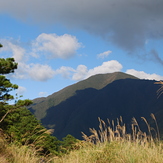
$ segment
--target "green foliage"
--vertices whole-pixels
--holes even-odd
[[[0,58],[0,74],[5,74],[14,73],[14,70],[17,69],[17,65],[19,65],[15,62],[14,58],[10,58],[4,59],[5,58]]]
[[[8,100],[14,99],[14,96],[13,96],[9,93],[15,89],[18,89],[18,85],[14,84],[11,83],[9,79],[8,80],[4,74],[6,74],[13,73],[16,68],[17,70],[17,65],[19,64],[15,63],[15,62],[14,58],[10,58],[4,59],[5,58],[0,58],[0,130],[4,132],[8,141],[8,142],[16,144],[20,146],[24,145],[33,147],[41,154],[47,155],[52,154],[58,155],[62,153],[66,153],[65,149],[66,150],[71,150],[73,147],[73,145],[76,141],[76,139],[70,136],[70,135],[65,138],[63,142],[60,141],[55,137],[51,135],[53,130],[49,130],[45,129],[32,113],[25,107],[28,106],[33,103],[32,102],[31,100],[21,100],[15,101],[15,105],[11,105],[7,104]],[[64,151],[60,150],[64,147]],[[2,47],[1,43],[0,47]]]
[[[71,135],[69,134],[65,137],[64,137],[62,142],[61,149],[63,153],[67,153],[72,150],[76,149],[76,145],[78,141],[79,142],[80,141]]]
[[[59,147],[60,142],[54,137],[50,135],[52,133],[51,132],[44,128],[38,121],[31,113],[31,112],[24,107],[16,108],[12,114],[8,114],[2,123],[2,129],[4,130],[8,137],[8,141],[11,142],[13,142],[19,145],[26,145],[34,147],[37,150],[41,153],[47,154],[52,153],[58,154],[57,149],[58,151]],[[6,111],[10,108],[5,107]]]
[[[4,59],[5,58],[0,58],[0,75],[1,73],[0,78],[0,102],[8,101],[9,100],[14,99],[14,97],[8,93],[11,91],[18,88],[18,85],[14,84],[11,83],[9,79],[5,78],[7,77],[3,75],[6,74],[13,73],[16,68],[17,70],[17,62],[16,64],[14,58],[10,58]]]
[[[11,95],[8,93],[11,91],[18,88],[19,87],[15,84],[12,84],[9,79],[6,79],[6,77],[2,75],[0,75],[0,101],[7,101],[15,98]]]

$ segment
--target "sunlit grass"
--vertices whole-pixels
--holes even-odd
[[[140,127],[138,123],[134,117],[132,120],[132,125],[131,123],[132,132],[128,133],[125,125],[121,117],[116,121],[109,121],[106,123],[99,118],[99,130],[90,129],[91,134],[92,135],[88,136],[83,133],[84,140],[77,142],[75,150],[69,152],[69,154],[66,154],[59,157],[53,156],[43,158],[48,163],[159,163],[163,162],[163,143],[161,142],[157,122],[153,113],[151,116],[156,124],[156,128],[154,138],[151,131],[154,130],[149,124],[147,120],[143,116],[142,119],[147,126],[148,132],[146,133],[141,131]],[[29,146],[21,146],[19,147],[13,144],[8,144],[2,139],[0,139],[0,163],[41,163],[41,157],[38,155],[36,150],[28,147]]]
[[[155,117],[152,113],[151,116],[156,124],[155,136],[154,139],[151,132],[152,128],[144,117],[142,117],[147,126],[148,130],[148,134],[141,131],[138,123],[134,117],[131,125],[132,133],[126,133],[126,127],[121,117],[116,121],[108,121],[107,125],[103,120],[99,119],[99,130],[89,129],[92,134],[88,136],[83,133],[83,137],[85,141],[79,150],[70,152],[70,154],[54,160],[55,163],[109,163],[158,163],[163,162],[163,145],[159,137],[160,137],[158,127]]]

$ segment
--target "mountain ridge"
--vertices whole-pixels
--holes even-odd
[[[89,127],[98,129],[98,117],[102,118],[103,120],[107,120],[107,118],[115,120],[121,116],[123,117],[124,121],[127,125],[131,123],[132,118],[134,117],[139,120],[137,121],[142,123],[140,117],[150,118],[149,117],[151,113],[157,114],[156,115],[159,119],[158,112],[162,110],[163,102],[163,98],[158,99],[157,97],[156,90],[159,88],[158,85],[154,85],[155,81],[134,79],[121,79],[113,82],[109,84],[101,90],[97,90],[93,88],[88,88],[84,90],[77,91],[76,95],[69,98],[58,105],[48,109],[46,117],[42,119],[42,123],[48,128],[51,128],[51,124],[56,126],[52,126],[55,130],[54,135],[60,139],[68,134],[75,136],[77,138],[81,139],[81,131],[89,135]]]
[[[33,101],[33,105],[29,108],[34,115],[40,120],[46,116],[46,110],[50,107],[58,105],[60,103],[70,97],[74,95],[77,90],[82,90],[87,88],[91,88],[100,89],[104,87],[108,84],[116,80],[120,79],[124,79],[129,78],[138,79],[138,78],[128,74],[121,72],[113,72],[115,73],[99,74],[95,75],[88,78],[84,80],[78,82],[72,85],[68,86],[64,88],[59,91],[52,94],[47,97],[43,97],[34,99]]]
[[[79,139],[82,139],[81,131],[89,135],[89,128],[98,128],[98,117],[102,118],[103,120],[107,120],[107,118],[115,120],[120,116],[124,119],[124,123],[128,126],[131,122],[132,118],[134,117],[143,125],[140,117],[144,117],[149,119],[151,113],[154,113],[158,119],[159,126],[163,127],[163,122],[162,118],[163,114],[163,95],[159,99],[156,92],[161,87],[157,84],[155,84],[156,80],[143,80],[127,74],[119,72],[116,73],[96,75],[72,85],[65,88],[45,98],[36,99],[36,103],[33,104],[30,109],[34,112],[35,115],[44,112],[45,115],[40,118],[41,122],[46,128],[50,129],[54,129],[53,135],[60,139],[64,138],[68,133]],[[37,108],[32,110],[32,106],[34,106]],[[163,130],[161,133],[163,134]]]

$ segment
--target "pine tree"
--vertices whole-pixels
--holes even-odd
[[[75,142],[76,142],[75,138],[72,138],[70,135],[65,138],[63,142],[59,141],[56,137],[52,136],[52,130],[49,130],[45,129],[32,113],[25,107],[33,103],[31,102],[33,101],[26,99],[28,100],[20,100],[16,101],[14,105],[12,105],[8,104],[9,100],[13,100],[15,98],[14,96],[10,94],[10,92],[16,89],[18,89],[18,85],[14,84],[11,83],[9,79],[7,79],[5,75],[12,73],[17,69],[18,65],[15,61],[14,58],[10,58],[4,59],[5,58],[0,58],[0,131],[3,131],[7,137],[8,142],[13,142],[19,145],[26,145],[31,146],[37,149],[40,153],[41,154],[48,154],[52,153],[58,155],[62,153],[66,153],[67,152],[61,150],[62,146],[66,150],[70,150],[72,149]],[[4,47],[1,45],[0,43],[0,47]]]

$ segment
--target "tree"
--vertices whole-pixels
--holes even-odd
[[[14,84],[11,83],[9,79],[6,78],[6,75],[12,73],[17,69],[18,65],[19,64],[15,62],[14,58],[0,58],[0,131],[4,131],[3,132],[7,137],[8,142],[13,142],[20,145],[26,145],[31,146],[37,149],[42,154],[46,154],[53,153],[58,154],[59,150],[60,142],[56,137],[51,136],[51,130],[49,130],[45,129],[32,113],[25,107],[33,103],[31,102],[33,101],[26,99],[28,100],[20,100],[16,101],[14,105],[12,105],[8,104],[9,100],[13,100],[15,98],[10,92],[16,89],[18,89],[18,85]],[[1,45],[0,43],[0,47],[4,47]]]
[[[14,96],[10,94],[10,92],[16,89],[18,89],[18,85],[14,84],[11,83],[9,79],[7,79],[5,75],[7,74],[14,73],[14,70],[17,69],[17,65],[19,65],[15,62],[14,58],[10,58],[4,59],[5,58],[0,58],[0,107],[1,111],[0,116],[0,124],[9,113],[14,111],[15,109],[23,106],[27,106],[31,104],[33,102],[29,100],[19,100],[15,105],[11,106],[6,103],[10,100],[13,100],[14,98]]]
[[[27,106],[31,104],[33,102],[29,100],[20,100],[14,105],[8,105],[7,101],[14,99],[14,96],[10,94],[10,92],[16,89],[18,89],[18,85],[14,84],[11,83],[9,79],[7,79],[5,75],[7,74],[14,73],[15,69],[17,69],[18,63],[15,62],[14,58],[9,58],[3,59],[5,58],[0,58],[0,125],[2,122],[9,113],[14,111],[14,110],[23,106]],[[3,47],[1,43],[0,45],[0,48]]]
[[[10,58],[4,59],[5,58],[0,58],[0,75],[1,73],[0,78],[0,102],[5,102],[14,98],[13,96],[8,93],[13,90],[18,88],[18,85],[14,84],[11,83],[9,79],[5,78],[7,77],[3,75],[6,74],[13,73],[16,68],[17,70],[17,62],[16,64],[14,58]]]
[[[75,143],[77,141],[71,136],[70,135],[65,138],[63,142],[59,141],[56,137],[52,136],[52,130],[48,130],[42,126],[40,122],[34,116],[26,107],[27,106],[33,103],[32,102],[31,100],[20,100],[16,101],[14,105],[12,105],[8,104],[8,101],[13,99],[15,98],[14,96],[10,94],[10,92],[16,89],[18,89],[18,85],[14,84],[11,83],[9,79],[7,79],[5,75],[7,74],[14,73],[15,69],[17,69],[18,65],[15,61],[14,58],[10,58],[4,59],[5,58],[0,58],[0,129],[4,132],[7,137],[8,142],[13,142],[19,145],[24,145],[31,146],[37,149],[37,152],[38,150],[40,154],[48,154],[52,153],[58,155],[62,153],[66,153],[66,151],[62,152],[61,149],[61,145],[66,150],[72,150]],[[2,47],[1,43],[0,47]]]

